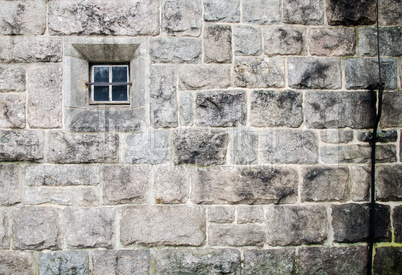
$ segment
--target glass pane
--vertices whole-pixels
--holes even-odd
[[[95,66],[97,67],[93,67],[94,73],[94,82],[109,82],[109,67],[103,67]]]
[[[112,69],[112,82],[128,82],[127,79],[127,66],[113,66]]]
[[[112,86],[112,101],[128,101],[127,92],[127,86]]]
[[[109,86],[94,86],[93,88],[94,96],[94,101],[109,101]]]

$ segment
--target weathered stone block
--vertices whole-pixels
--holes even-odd
[[[284,65],[284,58],[280,57],[274,57],[270,58],[266,57],[262,58],[250,57],[244,57],[240,58],[237,58],[235,62],[235,66],[234,70],[235,74],[235,85],[239,87],[256,88],[267,88],[272,87],[279,88],[284,87],[285,83]]]
[[[96,247],[112,248],[114,243],[115,211],[110,208],[80,208],[73,207],[64,209],[64,220],[66,221],[65,230],[65,238],[68,248],[94,248]]]
[[[305,44],[305,38],[306,34],[305,28],[295,27],[265,27],[263,35],[264,35],[264,53],[271,56],[276,55],[302,55],[306,53]]]
[[[47,156],[49,162],[60,163],[85,163],[108,162],[114,162],[118,160],[118,149],[119,139],[118,135],[106,133],[92,134],[72,134],[59,131],[49,132],[48,141],[48,149]]]
[[[327,229],[328,225],[326,208],[323,206],[313,206],[270,206],[266,209],[267,235],[267,241],[269,245],[278,246],[309,244],[316,244],[323,243],[327,237]]]
[[[233,23],[240,22],[240,0],[204,0],[204,21],[211,21],[228,22]]]
[[[13,248],[24,250],[31,249],[36,250],[51,249],[53,250],[61,248],[60,241],[60,224],[59,209],[51,207],[24,207],[14,211],[13,229]]]
[[[232,30],[231,26],[223,25],[211,25],[205,27],[204,36],[204,61],[207,63],[232,63]]]
[[[246,129],[242,130],[232,131],[231,148],[231,160],[233,164],[256,164],[258,161],[258,132],[250,129]]]
[[[354,136],[353,131],[349,130],[325,130],[320,133],[321,140],[326,143],[335,144],[344,143],[348,143],[352,141]]]
[[[42,160],[44,156],[44,136],[43,132],[27,130],[23,131],[14,131],[0,130],[0,161],[32,161],[37,162]]]
[[[393,216],[392,221],[393,219],[393,225],[395,240],[395,242],[400,243],[402,242],[402,205],[398,205],[400,206],[396,206],[393,210]]]
[[[376,134],[376,142],[380,142],[384,143],[391,142],[396,142],[397,140],[397,131],[395,130],[378,130]],[[359,141],[366,142],[371,142],[373,138],[373,133],[372,131],[369,131],[365,132],[359,132],[357,136],[357,138]]]
[[[370,92],[338,92],[310,91],[305,93],[305,114],[307,127],[312,128],[324,129],[325,128],[343,128],[347,127],[360,129],[364,129],[373,127],[375,119],[375,112],[373,108],[373,102],[375,99]]]
[[[351,190],[351,199],[354,201],[367,201],[369,200],[369,196],[371,181],[370,173],[371,169],[368,165],[361,166],[355,165],[354,165],[350,167],[350,182],[352,183]]]
[[[176,94],[177,86],[177,79],[175,71],[171,67],[167,66],[157,66],[155,65],[151,67],[150,88],[150,107],[151,121],[154,127],[176,127],[178,123],[177,110],[177,98]]]
[[[0,209],[0,249],[9,249],[10,247],[10,241],[9,222],[9,217],[8,213],[6,209]],[[4,270],[2,269],[2,262],[0,259],[0,270]]]
[[[279,249],[257,250],[246,250],[244,253],[244,275],[261,274],[295,274],[297,266],[296,265],[296,256],[295,249],[289,248]]]
[[[84,275],[89,274],[89,260],[88,253],[83,251],[58,251],[60,252],[42,253],[39,258],[39,270],[40,274],[69,274]]]
[[[195,164],[199,165],[222,164],[226,162],[227,147],[229,139],[228,134],[225,132],[207,129],[195,129],[191,130],[176,131],[173,143],[174,159],[175,164]]]
[[[158,35],[160,26],[159,21],[160,4],[158,0],[132,1],[119,1],[115,2],[107,1],[71,1],[58,0],[49,2],[49,30],[52,35],[152,35]]]
[[[332,224],[334,231],[334,241],[340,243],[345,243],[362,242],[368,240],[369,236],[369,204],[343,204],[341,205],[332,205]],[[390,220],[390,207],[386,205],[381,205],[377,204],[375,210],[375,237],[376,241],[391,241]]]
[[[28,103],[27,107],[28,113],[28,122],[31,128],[60,128],[62,125],[62,69],[61,65],[58,64],[54,65],[34,65],[29,67],[27,72],[28,78],[27,88],[28,90]]]
[[[201,59],[201,39],[185,38],[159,37],[151,40],[150,52],[151,60],[155,63],[200,63]]]
[[[150,169],[146,166],[137,166],[107,165],[102,167],[103,197],[105,204],[114,204],[137,203],[145,203],[147,198],[146,195],[148,191],[148,186],[150,179]]]
[[[402,3],[398,0],[385,0],[380,2],[379,3],[379,23],[382,25],[402,25]]]
[[[309,47],[311,55],[324,56],[354,56],[356,48],[356,31],[352,28],[339,28],[333,29],[328,28],[324,29],[318,28],[316,29],[310,29],[309,34],[310,40]]]
[[[321,160],[325,163],[366,163],[370,161],[371,155],[371,147],[364,145],[346,145],[342,146],[329,146],[321,148]],[[376,152],[376,161],[380,163],[392,162],[396,162],[396,149],[394,145],[378,145]]]
[[[296,128],[300,126],[303,121],[303,115],[302,106],[303,96],[301,92],[287,91],[253,91],[251,95],[251,99],[250,122],[252,126],[261,127],[271,127],[286,126]]]
[[[262,159],[264,163],[283,163],[288,164],[293,163],[297,164],[314,163],[318,163],[318,138],[315,133],[310,131],[290,130],[271,130],[267,131],[261,132],[260,141],[260,150],[262,153]]]
[[[21,202],[21,195],[19,190],[21,186],[19,174],[19,169],[17,165],[11,164],[1,164],[0,167],[0,205],[5,205],[7,206],[16,204]]]
[[[196,120],[195,122],[197,126],[224,127],[231,127],[243,125],[246,123],[247,109],[246,95],[244,91],[216,91],[212,92],[201,92],[197,93],[196,102]]]
[[[126,162],[130,163],[143,164],[157,164],[164,163],[168,161],[169,132],[162,130],[153,130],[153,131],[142,133],[137,134],[133,134],[127,137],[126,142]]]
[[[122,217],[120,223],[120,239],[123,245],[137,244],[149,246],[170,245],[180,246],[184,245],[189,246],[199,246],[203,244],[205,239],[205,215],[203,209],[199,207],[175,206],[131,206],[122,208]]]
[[[113,250],[99,251],[93,251],[92,263],[93,261],[93,270],[94,274],[128,274],[137,275],[148,274],[150,266],[151,261],[150,256],[150,252],[146,250]]]
[[[283,14],[283,20],[285,23],[292,24],[317,25],[321,25],[324,21],[324,5],[323,0],[316,0],[312,1],[308,0],[285,0],[283,4],[284,13]]]
[[[0,92],[21,92],[25,91],[26,75],[25,67],[14,65],[0,65]]]
[[[180,93],[180,102],[179,106],[180,120],[180,125],[183,126],[191,126],[193,123],[194,118],[193,109],[193,94],[190,92]]]
[[[297,89],[339,89],[342,85],[342,79],[340,59],[334,58],[326,58],[324,59],[308,57],[293,57],[288,59],[288,74],[289,87]]]
[[[392,27],[390,28],[380,28],[380,55],[385,56],[402,56],[402,41],[401,43],[402,27]],[[359,28],[359,54],[362,56],[377,56],[377,33],[375,28]]]
[[[0,251],[0,269],[3,274],[23,275],[30,274],[34,274],[34,257],[31,252],[13,251]]]
[[[3,36],[0,42],[0,62],[11,63],[49,62],[58,62],[62,60],[62,39],[60,38],[41,36],[30,37],[24,36]]]
[[[222,168],[214,167],[216,168],[198,169],[193,177],[191,199],[194,203],[211,204],[234,204],[277,203],[295,203],[297,199],[298,173],[294,170],[289,168],[250,167],[237,169],[228,167]]]
[[[187,167],[167,166],[162,166],[157,169],[155,174],[154,183],[154,194],[156,203],[161,204],[171,204],[184,203],[188,200],[189,194],[189,187],[191,178],[191,174]]]
[[[210,249],[206,250],[183,250],[165,249],[163,250],[157,250],[155,257],[155,274],[228,274],[237,275],[241,274],[241,259],[239,251],[232,249],[219,249],[214,250]]]
[[[201,90],[214,89],[221,88],[222,89],[230,87],[230,79],[231,67],[228,65],[189,65],[187,66],[181,66],[179,70],[179,86],[180,90]]]
[[[398,201],[402,199],[402,165],[385,165],[383,166],[378,166],[376,170],[376,196],[378,200],[383,201]]]
[[[26,124],[25,108],[25,100],[26,102],[25,94],[0,94],[0,128],[25,128]]]
[[[402,92],[385,92],[383,95],[383,102],[382,115],[380,123],[381,127],[387,128],[394,127],[402,127]]]
[[[193,36],[197,37],[201,34],[202,22],[202,4],[200,0],[164,0],[162,3],[162,28],[164,32],[170,35]]]
[[[208,220],[209,222],[218,223],[232,223],[235,219],[235,208],[231,206],[213,206],[209,208],[208,209]]]
[[[346,85],[346,89],[368,89],[377,85],[379,81],[378,78],[378,63],[376,59],[369,59],[356,58],[352,59],[345,59]],[[383,58],[381,60],[382,76],[382,80],[385,85],[384,88],[387,89],[397,89],[396,63],[394,59],[389,59]]]
[[[387,274],[398,274],[402,273],[402,251],[400,247],[380,247],[376,249],[373,267],[374,274],[384,275]]]
[[[263,24],[271,24],[276,23],[281,21],[281,1],[275,0],[249,0],[242,3],[242,21],[246,23]]]
[[[209,245],[214,246],[232,246],[236,247],[247,246],[255,246],[262,247],[264,243],[264,235],[265,233],[262,225],[252,224],[237,225],[219,224],[214,224],[209,226],[208,235],[208,241]]]
[[[365,274],[367,271],[367,258],[368,250],[366,246],[351,246],[347,247],[305,247],[300,249],[300,274],[317,274],[321,272],[324,274]]]
[[[252,223],[262,223],[264,219],[264,214],[263,207],[261,206],[239,206],[237,209],[237,223],[239,224]]]
[[[234,51],[235,55],[239,56],[260,55],[262,51],[261,30],[257,28],[251,26],[243,25],[234,26],[233,32],[234,42]]]
[[[347,26],[362,25],[369,25],[375,23],[376,19],[376,4],[375,0],[365,0],[361,1],[351,0],[327,0],[326,10],[327,20],[329,25],[343,25]]]

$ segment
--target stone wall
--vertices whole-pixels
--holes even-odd
[[[378,82],[376,51],[376,8],[372,0],[28,0],[0,0],[0,274],[365,274],[368,262],[368,229],[370,182],[370,130],[374,124],[373,94],[367,89]],[[385,87],[383,114],[377,152],[377,229],[374,269],[376,274],[397,274],[402,272],[402,138],[401,45],[402,5],[398,0],[382,0],[379,9],[382,64]],[[133,84],[129,106],[88,105],[88,64],[100,61],[130,61]]]

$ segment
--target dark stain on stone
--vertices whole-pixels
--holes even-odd
[[[375,11],[375,0],[328,0],[329,4],[328,8],[331,12],[332,16],[328,20],[331,25],[343,25],[347,26],[354,25],[360,25],[373,24],[375,21],[374,14],[369,13]]]
[[[326,64],[321,63],[317,61],[311,64],[310,64],[306,70],[303,74],[300,82],[297,86],[297,88],[311,88],[311,83],[315,82],[318,80],[325,80],[327,77],[327,71],[329,70],[330,66]]]

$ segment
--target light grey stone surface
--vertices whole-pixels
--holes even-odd
[[[82,275],[89,274],[89,257],[87,252],[81,251],[61,251],[59,252],[42,253],[39,258],[39,270],[40,274],[46,275],[57,274],[69,274]]]
[[[380,54],[383,56],[402,56],[402,41],[401,43],[402,27],[388,27],[386,28],[381,28],[379,33],[380,35]],[[359,28],[359,52],[360,56],[377,56],[377,32],[375,28]]]
[[[0,167],[0,205],[5,205],[7,206],[16,204],[21,202],[21,196],[20,191],[21,185],[19,173],[19,167],[14,164],[1,164]]]
[[[9,222],[10,222],[9,217],[7,210],[3,209],[0,209],[0,249],[9,249],[10,247],[10,241]],[[0,262],[0,268],[2,268],[1,266],[2,264],[0,260]]]
[[[284,9],[283,12],[283,20],[285,23],[292,24],[317,25],[324,24],[324,5],[323,0],[316,0],[312,1],[308,0],[285,0],[283,4]]]
[[[212,246],[232,246],[236,247],[247,246],[256,246],[260,247],[263,246],[264,240],[264,231],[263,226],[255,224],[236,225],[218,224],[211,224],[208,229],[208,243]]]
[[[342,130],[336,129],[338,130],[331,129],[327,129],[329,130],[324,130],[320,132],[320,136],[322,141],[326,143],[334,144],[343,143],[348,143],[352,141],[354,136],[353,131],[349,130]]]
[[[310,52],[312,55],[323,56],[354,56],[356,51],[356,34],[354,28],[335,28],[337,29],[329,28],[325,29],[319,28],[309,30],[309,36],[310,40],[309,45]]]
[[[397,127],[402,127],[402,92],[385,92],[383,95],[383,110],[380,123],[380,126],[384,128]]]
[[[379,21],[381,25],[402,25],[402,4],[400,1],[396,0],[386,0],[379,2]]]
[[[251,26],[240,25],[238,26],[234,26],[233,29],[234,47],[234,51],[235,55],[239,56],[260,55],[262,51],[262,46],[261,29]]]
[[[162,0],[162,27],[163,31],[169,35],[189,36],[193,36],[197,37],[201,34],[202,20],[202,5],[201,0]]]
[[[103,251],[97,250],[99,251],[94,251],[92,255],[93,269],[94,274],[115,274],[140,275],[149,273],[151,259],[150,258],[150,252],[146,250],[113,250]]]
[[[292,274],[296,273],[297,266],[296,261],[297,261],[296,256],[295,250],[291,248],[287,248],[283,249],[279,249],[257,250],[246,250],[244,254],[244,274],[250,275],[255,274]]]
[[[34,270],[34,257],[32,252],[18,251],[0,251],[0,269],[3,274],[11,274],[20,275],[33,274]]]
[[[155,63],[200,63],[201,59],[202,52],[201,47],[202,42],[200,39],[188,38],[161,37],[160,37],[151,40],[150,52],[151,60]]]
[[[120,224],[120,240],[123,245],[138,244],[148,246],[172,245],[179,246],[199,246],[203,244],[205,239],[205,217],[204,210],[199,207],[177,206],[147,206],[128,206],[123,208]]]
[[[209,21],[230,22],[235,23],[240,21],[240,0],[204,0],[204,20]]]
[[[194,120],[193,107],[193,94],[190,92],[182,92],[184,93],[180,93],[180,103],[179,107],[180,119],[180,125],[183,126],[190,126],[192,125]]]
[[[351,199],[354,201],[367,201],[369,200],[370,190],[371,181],[370,172],[371,169],[369,165],[354,165],[350,167],[350,182],[352,183],[351,190]]]
[[[232,27],[227,25],[206,25],[204,32],[204,63],[232,63]]]
[[[235,219],[235,208],[231,206],[213,206],[208,208],[208,222],[219,223],[232,223]]]
[[[41,161],[44,157],[44,132],[32,130],[16,131],[0,130],[0,161],[31,161],[36,162]]]
[[[277,55],[304,55],[306,52],[306,32],[305,28],[295,27],[288,27],[282,26],[280,27],[266,27],[263,29],[264,41],[264,53],[270,56]]]
[[[189,189],[191,178],[191,174],[189,168],[185,167],[171,166],[160,166],[155,173],[153,187],[154,185],[154,194],[155,200],[157,204],[173,204],[186,203],[188,199],[189,195]]]
[[[371,155],[371,147],[364,145],[344,145],[340,146],[330,146],[322,147],[320,152],[321,154],[321,160],[325,163],[365,163],[369,162]],[[392,145],[377,145],[376,155],[376,159],[378,163],[391,162],[396,162],[396,148]]]
[[[373,0],[365,0],[361,1],[353,0],[346,0],[338,1],[326,0],[326,12],[327,20],[329,25],[342,25],[346,26],[363,25],[370,25],[376,22],[376,2]]]
[[[256,223],[262,223],[264,220],[264,211],[263,206],[238,206],[237,209],[237,224]]]
[[[230,86],[231,67],[228,65],[189,65],[185,66],[180,66],[178,75],[179,79],[179,90],[193,90],[227,88]]]
[[[168,161],[169,132],[162,130],[154,130],[149,132],[148,132],[129,135],[126,140],[126,151],[125,158],[127,163],[146,164],[159,164],[164,163]]]
[[[25,128],[26,124],[26,114],[25,116],[26,110],[25,105],[26,99],[26,95],[21,93],[18,94],[0,93],[0,128]]]
[[[0,65],[0,92],[21,92],[25,91],[26,77],[26,72],[25,67],[17,65]]]
[[[242,21],[246,23],[261,24],[271,24],[276,23],[281,21],[281,1],[275,0],[249,0],[242,2]]]
[[[397,164],[395,165],[389,165],[379,166],[376,170],[376,198],[381,201],[397,201],[402,199],[402,165]]]
[[[63,62],[64,60],[63,73],[63,87],[64,91],[63,96],[63,103],[64,107],[87,107],[89,103],[89,96],[90,98],[89,90],[85,84],[89,79],[89,66],[88,61],[76,58],[65,56]],[[65,55],[67,55],[66,52],[65,50]]]
[[[256,164],[258,161],[258,132],[251,129],[241,129],[232,132],[231,139],[231,162],[234,164]]]

